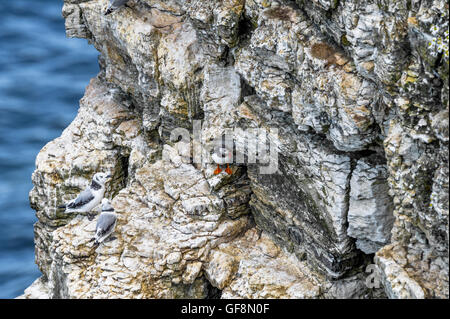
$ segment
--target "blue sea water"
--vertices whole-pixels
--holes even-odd
[[[23,293],[24,289],[41,275],[34,261],[33,224],[37,221],[34,212],[29,205],[28,194],[32,187],[31,175],[35,167],[35,158],[39,151],[46,143],[59,136],[63,130],[73,119],[77,112],[79,102],[90,79],[98,73],[97,51],[83,39],[69,39],[65,37],[64,22],[61,13],[63,0],[0,0],[0,197],[0,298],[13,298]]]

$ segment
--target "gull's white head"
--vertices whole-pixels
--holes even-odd
[[[102,186],[104,186],[107,181],[111,178],[111,174],[107,173],[96,173],[93,177],[93,179],[91,179]]]
[[[102,211],[114,211],[114,209],[111,205],[110,201],[106,198],[103,198],[101,203],[102,205]]]

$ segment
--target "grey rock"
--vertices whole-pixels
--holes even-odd
[[[347,231],[348,235],[357,239],[356,244],[359,249],[368,254],[374,253],[390,241],[392,225],[394,221],[392,200],[388,194],[389,187],[387,181],[387,170],[381,159],[375,156],[368,158],[364,158],[358,161],[352,173],[352,177],[350,183],[350,201],[348,215],[347,219],[349,224]]]

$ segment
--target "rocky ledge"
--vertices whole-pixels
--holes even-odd
[[[86,38],[99,52],[100,74],[89,83],[76,118],[60,137],[47,144],[37,156],[30,201],[39,219],[35,226],[36,261],[43,276],[25,291],[24,298],[448,298],[449,263],[448,210],[448,32],[448,5],[442,0],[393,1],[351,0],[340,1],[198,0],[129,0],[129,6],[105,16],[108,0],[65,0],[63,9],[68,37]],[[97,171],[110,171],[114,175],[105,192],[119,216],[114,239],[95,248],[91,243],[96,220],[59,211],[57,205],[76,196]],[[223,138],[230,140],[233,152],[232,173],[215,173],[216,165],[208,159],[213,141]],[[447,51],[430,44],[439,35],[447,43]]]

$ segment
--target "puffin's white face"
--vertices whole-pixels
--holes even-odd
[[[93,178],[94,181],[101,185],[105,185],[106,181],[111,177],[111,175],[106,173],[96,173]]]

